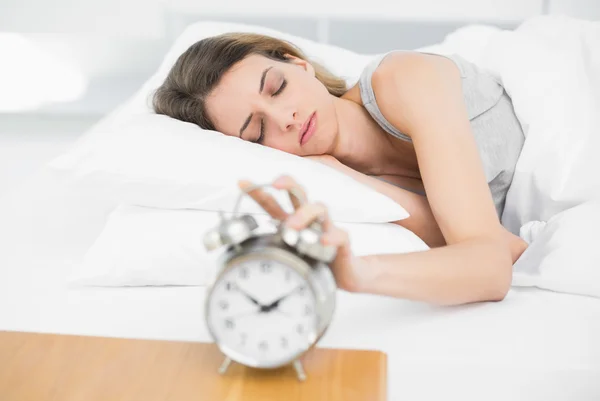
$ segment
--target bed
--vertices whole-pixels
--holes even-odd
[[[324,347],[382,350],[388,357],[388,392],[389,400],[566,400],[600,400],[600,386],[597,380],[600,372],[600,299],[531,288],[513,287],[504,301],[452,307],[438,307],[416,302],[340,291],[333,323],[318,345]],[[203,320],[203,304],[206,288],[202,286],[174,286],[129,288],[71,287],[66,277],[80,261],[102,229],[116,203],[75,191],[65,185],[44,165],[19,185],[0,196],[0,330],[57,333],[132,338],[196,341],[211,341]]]
[[[463,400],[592,400],[600,397],[597,381],[600,365],[600,299],[525,288],[513,288],[503,302],[443,308],[414,302],[339,292],[339,305],[332,325],[319,345],[324,347],[373,349],[382,350],[388,354],[388,387],[390,400],[458,399]],[[0,329],[7,330],[169,340],[210,341],[203,318],[204,287],[105,288],[70,288],[65,279],[74,263],[81,258],[102,227],[106,217],[114,205],[75,195],[58,183],[50,172],[43,168],[0,199],[0,239],[3,245],[0,255]]]

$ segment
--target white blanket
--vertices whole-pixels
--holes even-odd
[[[512,99],[515,110],[526,131],[526,139],[508,195],[502,221],[507,228],[531,242],[531,246],[515,266],[514,285],[535,285],[554,290],[600,296],[600,253],[597,248],[589,245],[591,239],[600,237],[594,229],[600,226],[600,203],[592,201],[600,198],[600,22],[585,21],[559,16],[531,18],[514,31],[493,31],[487,35],[485,44],[473,58],[475,62],[499,77]],[[564,285],[574,280],[570,265],[589,266],[589,272],[577,278],[588,282],[572,285]],[[555,285],[544,283],[544,266],[552,266]],[[569,253],[569,263],[559,256]],[[580,207],[578,212],[567,213],[571,208]]]
[[[507,199],[502,223],[517,234],[522,225],[533,220],[545,221],[560,212],[589,200],[600,198],[600,157],[600,122],[598,118],[600,90],[600,22],[577,20],[565,17],[536,17],[527,21],[514,31],[502,31],[491,34],[478,63],[499,76],[512,99],[517,115],[526,129],[526,140]]]
[[[596,232],[600,226],[600,22],[585,21],[563,16],[541,16],[528,19],[514,31],[481,25],[466,26],[448,35],[442,43],[422,50],[445,54],[457,53],[493,74],[501,81],[512,100],[515,111],[525,130],[526,139],[506,201],[502,222],[505,227],[529,242],[530,246],[514,266],[513,286],[532,286],[562,292],[600,297],[600,247],[596,246],[600,235]]]
[[[600,21],[587,21],[561,16],[541,16],[528,19],[514,31],[504,30],[489,26],[471,25],[449,34],[442,44],[429,47],[423,50],[446,54],[457,53],[495,75],[503,84],[512,99],[516,114],[525,129],[526,141],[518,162],[502,219],[503,224],[515,234],[519,234],[521,227],[531,221],[546,221],[561,212],[587,201],[600,198],[600,108]]]

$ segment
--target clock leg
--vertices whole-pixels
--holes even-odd
[[[218,370],[220,374],[224,374],[227,370],[232,361],[229,357],[226,357]]]
[[[306,379],[306,375],[304,371],[303,367],[300,361],[301,360],[296,360],[293,362],[293,366],[295,370],[299,381],[305,381]]]

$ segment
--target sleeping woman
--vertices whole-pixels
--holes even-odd
[[[229,33],[204,39],[194,44],[179,57],[152,99],[155,112],[225,134],[321,162],[350,176],[394,200],[409,212],[410,217],[394,222],[414,232],[431,248],[427,251],[396,254],[353,256],[347,233],[332,223],[323,204],[307,202],[287,214],[265,190],[251,189],[248,194],[271,215],[293,228],[302,229],[318,218],[324,225],[323,243],[338,247],[337,256],[331,266],[339,287],[347,291],[369,293],[447,305],[504,300],[511,283],[513,265],[527,247],[526,242],[503,227],[500,220],[505,200],[524,141],[524,133],[506,91],[493,77],[459,56],[445,56],[409,51],[392,51],[374,59],[363,71],[356,85],[347,88],[345,81],[333,75],[320,65],[311,61],[294,45],[276,38],[250,33]],[[273,184],[275,188],[304,191],[291,176],[281,176]],[[242,181],[239,188],[248,189],[252,182]]]

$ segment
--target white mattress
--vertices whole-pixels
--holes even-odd
[[[513,289],[503,302],[443,308],[402,300],[340,292],[334,322],[319,345],[327,347],[377,349],[387,352],[389,400],[599,400],[600,394],[600,300],[533,289]],[[204,287],[127,288],[68,288],[65,279],[73,263],[77,263],[100,230],[114,204],[86,198],[66,190],[49,171],[43,169],[21,186],[0,198],[0,329],[153,339],[211,341],[203,320]]]

